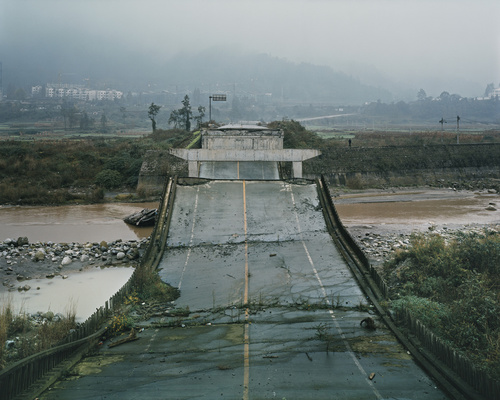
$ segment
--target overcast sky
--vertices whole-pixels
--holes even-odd
[[[266,53],[296,62],[304,61],[329,66],[365,80],[372,79],[363,72],[371,66],[392,79],[431,91],[447,90],[454,93],[464,89],[464,83],[480,86],[482,92],[488,82],[500,83],[500,0],[138,0],[0,0],[0,61],[6,64],[9,50],[14,44],[22,53],[44,48],[50,55],[65,46],[81,48],[83,54],[104,46],[111,58],[114,51],[133,51],[148,57],[154,55],[153,62],[160,61],[182,51],[198,51],[214,46],[231,45],[246,50]],[[446,86],[431,89],[434,81]]]

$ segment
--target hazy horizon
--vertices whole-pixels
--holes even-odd
[[[488,83],[500,84],[500,2],[492,0],[275,0],[181,0],[99,0],[2,0],[0,6],[0,57],[4,70],[4,86],[16,76],[36,76],[37,71],[45,73],[98,71],[112,76],[120,65],[138,73],[152,65],[162,65],[180,54],[194,54],[211,49],[232,48],[245,53],[264,53],[296,63],[304,62],[327,66],[356,78],[364,83],[392,90],[412,90],[423,88],[428,95],[437,96],[443,91],[473,97],[482,95]]]

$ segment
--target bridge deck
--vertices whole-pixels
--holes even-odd
[[[443,399],[447,398],[422,371],[381,321],[374,332],[360,328],[359,321],[368,315],[365,298],[329,236],[318,202],[315,184],[297,185],[283,182],[233,181],[211,181],[203,185],[177,187],[166,250],[160,264],[162,278],[182,290],[176,306],[190,309],[190,317],[159,317],[141,323],[146,327],[139,340],[111,348],[102,347],[98,356],[88,358],[79,366],[80,378],[66,380],[42,396],[43,400],[66,398],[79,400],[105,397],[110,400],[137,399],[190,399],[194,398],[263,399]]]
[[[279,175],[277,162],[255,162],[233,161],[221,161],[217,162],[201,162],[200,165],[199,177],[209,179],[243,179],[266,180],[279,180]]]
[[[340,297],[343,304],[358,305],[364,301],[364,297],[328,234],[318,202],[315,185],[292,185],[281,182],[241,182],[215,181],[204,185],[178,188],[168,241],[168,249],[160,265],[162,277],[172,285],[181,287],[183,294],[179,300],[178,305],[197,309],[206,307],[207,300],[216,297],[216,307],[241,304],[245,282],[245,261],[251,275],[248,281],[249,299],[263,299],[268,303],[292,304],[298,301],[316,303],[325,301],[325,292],[330,299]],[[243,245],[248,240],[248,255]],[[321,275],[322,286],[318,280]]]
[[[203,315],[212,325],[197,328],[197,332],[176,330],[176,342],[167,348],[190,372],[180,372],[173,383],[175,388],[195,395],[211,388],[210,384],[223,380],[221,371],[214,371],[209,365],[225,366],[233,373],[226,376],[233,383],[221,385],[221,395],[233,398],[383,398],[442,399],[446,398],[425,375],[387,329],[382,326],[372,333],[359,327],[359,321],[369,314],[358,307],[366,302],[364,296],[328,234],[318,200],[315,184],[297,185],[280,182],[213,181],[203,185],[178,187],[168,241],[168,248],[160,264],[160,274],[164,280],[182,289],[177,307],[189,307],[192,313]],[[190,354],[207,348],[207,356]],[[368,379],[371,372],[376,372],[377,379]],[[190,379],[196,379],[196,386],[189,387]],[[188,356],[181,348],[190,349]],[[207,361],[215,357],[214,365]],[[174,377],[174,371],[170,369],[169,376]],[[243,312],[242,304],[249,304]]]

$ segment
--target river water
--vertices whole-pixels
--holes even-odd
[[[500,210],[500,199],[498,195],[484,191],[480,192],[460,192],[449,189],[447,190],[430,190],[412,191],[382,192],[343,194],[334,199],[335,206],[344,225],[348,227],[362,224],[373,225],[381,229],[399,230],[403,232],[410,232],[414,230],[421,230],[433,225],[443,225],[451,228],[466,225],[500,224],[500,211],[486,210],[491,205]]]
[[[16,239],[21,236],[26,236],[30,242],[78,243],[140,239],[148,237],[152,231],[151,227],[141,228],[128,225],[123,221],[124,217],[146,208],[157,208],[159,203],[109,203],[109,204],[44,207],[0,207],[0,241],[7,238]],[[24,282],[33,288],[28,291],[4,293],[0,296],[0,304],[10,303],[15,312],[32,313],[49,311],[65,314],[75,311],[78,322],[84,321],[98,308],[104,305],[107,300],[125,284],[133,272],[132,267],[121,267],[119,268],[91,268],[69,274],[66,280],[56,276],[52,279],[34,279]]]
[[[421,191],[354,193],[337,196],[333,201],[345,226],[350,227],[365,224],[372,225],[381,232],[385,229],[396,230],[406,232],[417,229],[423,230],[430,225],[439,224],[446,225],[450,227],[468,224],[483,224],[500,223],[500,211],[487,211],[488,204],[492,203],[500,205],[499,196],[495,194],[466,192],[456,192],[452,190],[425,190]],[[124,223],[123,218],[144,208],[158,208],[158,203],[110,203],[110,204],[45,207],[0,207],[0,241],[9,238],[16,239],[20,236],[27,236],[30,242],[44,242],[51,241],[56,243],[113,241],[118,239],[127,240],[144,238],[150,235],[152,228],[136,228]],[[77,320],[84,320],[105,303],[128,279],[133,272],[133,268],[95,268],[70,274],[67,279],[54,278],[28,281],[32,289],[26,292],[12,292],[4,295],[14,304],[14,310],[27,312],[48,311],[64,313],[72,309],[76,311]]]
[[[109,241],[120,239],[124,240],[141,239],[149,236],[152,229],[135,227],[124,223],[123,218],[144,208],[157,208],[159,203],[107,203],[109,204],[79,205],[48,207],[0,206],[0,241],[9,238],[16,239],[21,236],[27,236],[30,242],[47,242],[62,243],[75,242],[79,243]]]

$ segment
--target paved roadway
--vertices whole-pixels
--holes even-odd
[[[209,179],[239,179],[268,180],[279,180],[279,174],[276,162],[201,162],[200,164],[199,177]]]
[[[369,315],[370,307],[328,234],[313,184],[291,184],[279,181],[211,181],[197,186],[178,186],[166,252],[160,264],[162,279],[182,290],[176,306],[191,311],[190,317],[159,317],[146,323],[140,340],[109,349],[104,346],[98,354],[79,364],[74,379],[70,377],[45,394],[42,399],[179,399],[217,398],[240,399],[439,399],[447,398],[414,362],[387,329],[372,315],[379,325],[375,331],[368,331],[359,326],[360,320]]]

